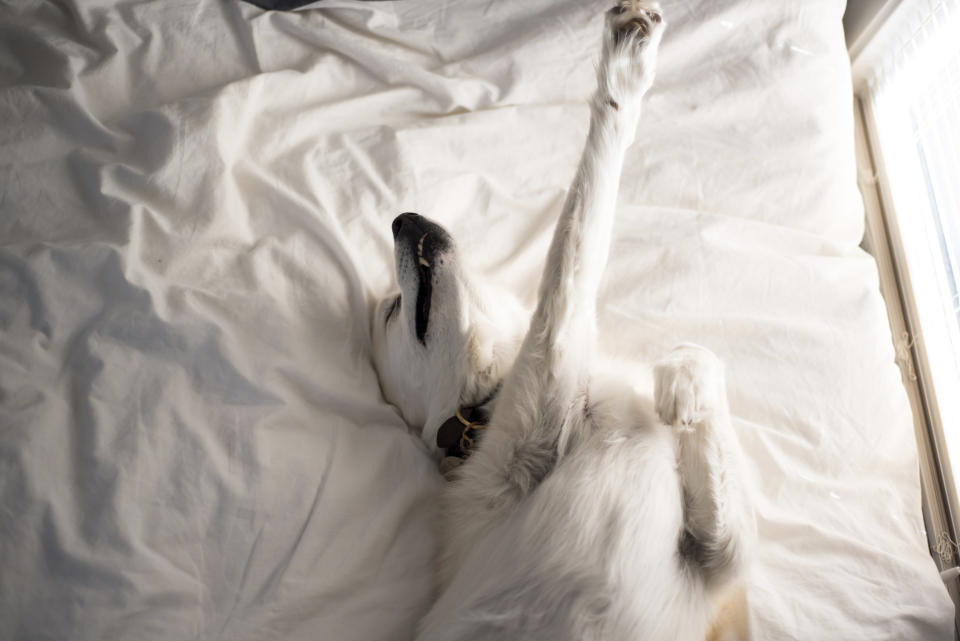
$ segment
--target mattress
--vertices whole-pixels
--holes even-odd
[[[418,211],[447,225],[478,269],[531,304],[551,232],[585,136],[604,1],[321,2],[294,14],[269,12],[235,1],[85,1],[0,6],[0,617],[3,639],[328,639],[337,641],[410,639],[431,601],[432,511],[442,480],[426,450],[382,398],[370,359],[367,317],[371,303],[392,288],[391,219],[401,211]],[[747,592],[756,639],[952,639],[953,608],[925,546],[911,413],[900,381],[874,261],[858,248],[864,221],[855,179],[850,80],[837,0],[788,3],[662,1],[668,27],[636,142],[627,155],[612,251],[598,307],[603,350],[651,362],[680,340],[706,344],[725,361],[733,420],[744,450],[761,537]]]

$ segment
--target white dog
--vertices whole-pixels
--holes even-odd
[[[708,350],[687,344],[676,349],[654,369],[654,398],[645,398],[634,390],[638,375],[623,366],[598,365],[594,357],[596,296],[606,261],[625,150],[634,138],[643,96],[653,82],[657,50],[665,25],[657,7],[635,0],[621,0],[607,15],[587,144],[554,234],[534,312],[529,321],[506,293],[490,291],[466,272],[449,233],[417,214],[402,214],[393,223],[396,271],[401,293],[378,304],[372,320],[374,359],[384,395],[432,448],[441,445],[453,456],[443,460],[449,479],[441,505],[441,555],[438,566],[439,599],[421,624],[420,639],[668,640],[705,639],[722,614],[717,604],[742,567],[755,527],[738,474],[736,438],[729,419],[721,362]]]

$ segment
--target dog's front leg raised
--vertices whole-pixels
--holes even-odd
[[[538,303],[529,330],[510,377],[504,386],[503,419],[517,426],[519,437],[514,444],[525,451],[550,452],[561,457],[577,441],[582,422],[589,369],[595,344],[595,308],[598,289],[606,265],[625,150],[633,141],[644,95],[653,82],[657,49],[665,26],[657,7],[634,0],[623,0],[607,13],[597,91],[592,99],[590,128],[582,158],[554,233],[540,287]],[[538,480],[520,478],[524,484]]]
[[[634,0],[622,0],[606,16],[601,63],[598,70],[598,88],[592,100],[589,133],[581,161],[557,225],[542,278],[538,304],[515,364],[505,381],[482,446],[459,470],[457,479],[445,495],[446,543],[440,566],[440,584],[445,584],[474,543],[487,531],[503,521],[569,450],[578,442],[585,427],[587,378],[595,342],[595,308],[598,289],[607,258],[624,153],[635,133],[643,96],[653,81],[656,52],[665,24],[656,8]]]

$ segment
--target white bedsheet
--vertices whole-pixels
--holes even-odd
[[[430,600],[431,504],[441,482],[425,452],[380,397],[365,338],[367,304],[391,284],[391,220],[399,211],[417,211],[447,224],[479,267],[530,302],[552,226],[583,142],[604,2],[324,2],[321,9],[279,15],[230,1],[15,3],[0,10],[0,639],[408,639]],[[871,259],[857,248],[863,221],[855,182],[849,73],[840,25],[842,2],[664,1],[669,25],[637,142],[628,155],[614,246],[600,306],[604,348],[651,361],[680,339],[707,344],[727,362],[730,401],[756,490],[761,543],[748,594],[756,639],[947,639],[952,637],[952,607],[925,547],[913,432]]]

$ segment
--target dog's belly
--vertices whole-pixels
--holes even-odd
[[[422,639],[589,639],[702,639],[706,623],[704,598],[697,581],[688,574],[677,552],[682,523],[681,493],[672,435],[659,423],[646,427],[607,424],[561,462],[513,514],[473,546],[453,580],[423,623]]]

